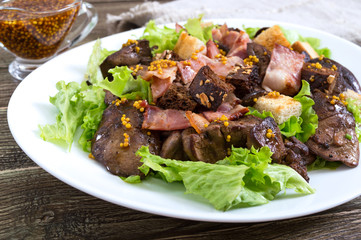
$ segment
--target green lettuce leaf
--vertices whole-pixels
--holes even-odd
[[[50,101],[59,111],[59,112],[56,118],[56,123],[49,125],[39,126],[41,132],[40,136],[46,141],[50,141],[66,147],[70,150],[74,137],[75,132],[80,125],[84,124],[83,128],[85,131],[84,136],[81,137],[81,144],[84,150],[89,148],[87,141],[92,138],[91,133],[88,131],[94,133],[95,131],[89,129],[97,129],[99,123],[101,119],[101,114],[105,108],[104,99],[104,91],[97,87],[87,86],[85,82],[81,85],[75,82],[71,82],[66,85],[64,81],[60,81],[55,85],[59,92],[54,97],[50,97]]]
[[[263,184],[265,183],[264,174],[264,170],[268,167],[268,163],[271,163],[272,159],[271,160],[272,153],[268,147],[262,147],[259,151],[252,147],[250,150],[245,148],[232,148],[232,152],[231,155],[223,160],[218,161],[217,164],[226,165],[245,165],[251,168],[247,171],[249,177],[250,176],[251,180],[255,182],[259,182]]]
[[[318,156],[317,156],[316,160],[311,164],[307,166],[307,171],[317,170],[322,169],[329,169],[334,170],[338,168],[338,167],[342,165],[342,163],[340,162],[335,162],[327,161]]]
[[[180,33],[177,33],[175,29],[172,29],[165,26],[163,28],[159,27],[157,27],[153,19],[147,23],[147,24],[142,36],[141,35],[141,39],[145,39],[148,40],[151,47],[156,46],[157,46],[157,48],[152,50],[152,54],[161,53],[165,50],[173,50],[176,43],[177,43]]]
[[[139,76],[135,80],[132,75],[132,71],[127,66],[123,66],[119,67],[117,66],[114,68],[109,70],[113,77],[113,81],[110,82],[107,78],[97,84],[103,88],[110,91],[115,95],[119,97],[124,97],[131,100],[144,99],[148,100],[148,102],[152,102],[152,97],[151,93],[150,82],[144,80]]]
[[[44,140],[49,141],[56,143],[60,145],[66,146],[70,149],[76,129],[81,125],[83,116],[83,111],[81,110],[83,106],[83,100],[80,95],[80,85],[75,82],[71,82],[67,84],[63,81],[59,81],[56,85],[57,90],[59,91],[54,97],[50,97],[50,103],[54,105],[59,111],[59,112],[56,118],[56,123],[50,125],[48,124],[43,127],[39,126],[41,131],[41,136]]]
[[[346,99],[348,103],[347,106],[348,111],[352,113],[355,119],[356,125],[356,129],[355,127],[357,138],[358,136],[358,141],[361,142],[361,105],[357,100],[350,98],[348,98]]]
[[[281,191],[284,191],[286,189],[294,189],[295,191],[296,192],[306,194],[310,194],[315,193],[315,190],[304,180],[302,176],[297,173],[296,171],[289,167],[285,165],[277,164],[270,164],[265,170],[265,174],[266,174],[271,178],[273,183],[279,185]]]
[[[98,39],[93,46],[93,49],[88,61],[87,67],[85,75],[85,80],[89,80],[91,83],[95,84],[103,80],[103,78],[100,69],[100,65],[105,59],[108,56],[115,52],[116,51],[109,51],[106,49],[101,47],[101,41]]]
[[[255,35],[260,28],[261,27],[245,27],[245,25],[242,25],[243,30],[249,35],[250,39],[254,39]]]
[[[301,124],[301,128],[303,132],[299,132],[295,134],[296,138],[303,142],[306,142],[310,136],[314,135],[316,130],[318,126],[318,117],[312,107],[315,104],[313,100],[310,96],[311,96],[310,86],[308,82],[304,80],[302,80],[302,85],[301,89],[298,94],[294,97],[294,99],[300,102],[302,106],[302,112],[300,117],[302,118]]]
[[[120,177],[122,180],[128,183],[140,183],[141,181],[140,176],[138,175],[131,175],[133,176],[125,177]]]
[[[225,211],[231,208],[240,207],[253,206],[267,203],[270,200],[274,199],[275,195],[285,188],[293,188],[304,194],[313,193],[314,191],[301,176],[300,176],[292,169],[286,166],[272,166],[268,164],[271,160],[271,152],[267,146],[258,151],[253,149],[234,148],[231,156],[215,164],[211,164],[202,162],[184,161],[165,159],[150,153],[148,147],[143,146],[137,151],[137,155],[141,156],[143,164],[140,169],[145,173],[149,173],[149,168],[159,173],[166,182],[182,181],[186,189],[186,193],[198,195],[203,197],[209,201],[216,209]],[[281,176],[275,176],[279,168]]]
[[[256,109],[252,107],[248,107],[249,111],[244,115],[251,115],[264,119],[267,117],[271,117],[274,118],[271,112],[267,111],[262,111],[262,113],[261,113]]]
[[[203,15],[202,15],[197,18],[190,18],[184,26],[187,31],[190,35],[199,39],[205,43],[212,39],[212,29],[216,26],[214,24],[204,27],[202,27],[202,19]]]
[[[291,116],[287,121],[279,125],[279,129],[280,129],[282,135],[286,136],[288,138],[292,136],[296,136],[298,134],[304,133],[301,126],[303,121],[304,120],[300,117]]]
[[[269,200],[273,200],[276,194],[287,189],[285,188],[293,189],[297,192],[304,193],[313,193],[314,191],[300,175],[288,166],[276,164],[270,164],[272,160],[271,157],[273,154],[268,147],[262,147],[261,149],[257,150],[252,147],[251,149],[237,148],[232,148],[231,156],[228,157],[223,160],[217,162],[217,164],[236,165],[245,165],[249,167],[244,178],[243,179],[247,188],[247,193],[253,195],[252,199],[258,199],[258,201]],[[250,201],[245,204],[245,201],[241,203],[237,203],[238,206],[242,206],[253,205]]]
[[[82,123],[81,127],[83,131],[78,141],[78,142],[82,147],[83,151],[87,152],[91,152],[91,141],[97,129],[102,118],[103,113],[106,107],[104,100],[104,95],[105,97],[104,91],[102,88],[95,86],[87,86],[86,82],[82,82],[82,90],[80,94],[83,99],[84,105],[83,107],[84,111],[83,123]]]

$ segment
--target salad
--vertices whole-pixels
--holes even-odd
[[[345,67],[329,58],[331,53],[329,49],[319,49],[319,39],[301,37],[298,33],[275,26],[265,29],[242,28],[244,30],[229,28],[226,24],[219,26],[203,22],[201,18],[189,19],[183,26],[177,24],[175,29],[158,27],[153,22],[149,22],[141,38],[128,40],[119,51],[109,51],[101,47],[100,40],[95,43],[84,81],[80,84],[73,82],[67,84],[63,81],[57,83],[58,94],[49,100],[59,109],[56,124],[40,126],[42,139],[71,147],[75,132],[80,126],[83,130],[79,140],[84,151],[91,152],[90,156],[103,164],[112,173],[131,183],[145,181],[149,177],[159,177],[168,182],[182,181],[187,192],[205,197],[216,209],[224,211],[233,208],[265,204],[286,188],[290,188],[304,195],[315,192],[308,183],[307,168],[337,167],[339,162],[352,167],[357,166],[359,157],[360,89],[357,80]],[[331,142],[324,133],[333,129]],[[301,51],[289,42],[299,42]]]

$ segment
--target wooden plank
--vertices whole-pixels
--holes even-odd
[[[6,68],[0,68],[0,108],[4,108],[8,106],[8,103],[12,94],[20,82],[17,80],[11,77],[9,73],[8,72],[8,68],[6,65]],[[12,57],[9,58],[12,59]]]
[[[337,208],[318,214],[294,219],[275,222],[239,224],[231,223],[212,223],[174,219],[140,212],[111,204],[83,193],[59,181],[36,166],[25,169],[18,169],[0,172],[0,188],[4,194],[0,194],[0,239],[60,239],[112,239],[116,238],[127,239],[229,239],[242,236],[243,239],[304,239],[305,234],[311,239],[361,239],[360,223],[361,211],[361,197]]]
[[[7,110],[4,108],[0,108],[0,160],[0,171],[9,170],[19,168],[24,168],[37,166],[20,148],[16,143],[11,134],[8,126],[7,119]]]

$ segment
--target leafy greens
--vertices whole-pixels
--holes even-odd
[[[308,82],[304,80],[302,80],[302,85],[301,89],[298,94],[294,97],[294,99],[300,102],[302,106],[302,112],[300,118],[302,118],[301,127],[301,128],[303,132],[298,133],[295,135],[300,141],[305,142],[307,141],[309,137],[315,134],[316,129],[318,126],[318,117],[312,107],[315,104],[313,100],[310,96],[311,96],[310,86]]]
[[[109,70],[113,77],[113,81],[109,81],[107,78],[97,84],[101,87],[111,92],[115,95],[119,97],[124,97],[131,100],[144,99],[148,100],[148,102],[152,102],[152,95],[151,93],[150,82],[144,80],[139,76],[135,79],[133,78],[132,73],[133,71],[126,66],[122,66],[120,67],[116,66],[115,68]]]
[[[316,160],[311,164],[307,166],[307,171],[317,170],[322,169],[329,169],[334,170],[338,168],[338,167],[342,165],[342,163],[340,162],[335,162],[327,161],[318,156],[317,156]]]
[[[91,83],[96,84],[101,81],[103,80],[103,78],[100,69],[100,65],[104,60],[105,58],[115,52],[116,51],[109,51],[106,49],[101,47],[101,41],[98,39],[95,43],[91,54],[89,58],[87,67],[85,75],[85,79],[90,81]]]
[[[347,101],[348,102],[347,107],[348,111],[352,113],[354,116],[356,124],[356,129],[355,127],[357,138],[358,136],[358,141],[361,142],[361,104],[357,100],[350,98],[348,98]]]
[[[198,195],[203,197],[209,201],[216,209],[224,211],[228,210],[232,208],[243,207],[265,204],[272,200],[280,192],[287,188],[291,188],[300,193],[305,194],[315,193],[314,191],[302,177],[291,168],[284,165],[270,164],[272,153],[268,147],[263,147],[258,151],[253,148],[250,150],[242,148],[233,148],[231,156],[220,161],[216,164],[211,164],[202,162],[182,161],[167,159],[151,154],[148,147],[143,146],[136,152],[142,159],[143,165],[139,168],[147,175],[150,169],[157,172],[165,181],[170,182],[181,181],[184,185],[187,193]]]
[[[105,108],[104,99],[104,92],[102,88],[94,86],[87,86],[85,82],[81,85],[75,82],[71,82],[66,85],[64,81],[60,81],[55,85],[59,92],[54,97],[50,97],[50,101],[59,111],[59,112],[56,118],[56,123],[51,125],[39,126],[41,132],[41,136],[44,140],[53,142],[66,147],[70,149],[73,142],[74,135],[78,127],[81,126],[84,130],[79,142],[85,151],[90,151],[90,141],[101,119],[102,114]]]
[[[212,40],[212,30],[215,26],[216,25],[210,24],[206,26],[202,26],[202,18],[203,16],[202,15],[197,18],[190,18],[184,26],[188,33],[192,36],[197,38],[203,42],[206,43],[210,40]]]
[[[180,33],[180,32],[176,33],[178,32],[174,29],[164,26],[163,28],[156,26],[156,25],[153,19],[147,23],[143,35],[140,39],[145,39],[149,41],[149,44],[151,47],[156,46],[158,47],[152,50],[152,54],[161,53],[165,50],[173,50],[178,40]]]

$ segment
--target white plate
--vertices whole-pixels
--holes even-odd
[[[88,158],[88,154],[82,151],[78,145],[74,144],[71,152],[67,152],[55,145],[44,141],[39,137],[38,125],[55,122],[56,110],[49,102],[49,97],[56,94],[55,84],[60,80],[81,82],[94,41],[67,52],[46,63],[31,74],[17,87],[9,103],[8,110],[8,122],[12,133],[16,141],[26,154],[41,167],[54,176],[68,184],[87,193],[115,204],[150,213],[179,218],[195,220],[221,222],[256,222],[276,220],[298,217],[322,211],[344,203],[361,195],[361,178],[361,166],[353,169],[342,167],[336,170],[322,170],[310,172],[310,185],[316,189],[316,194],[298,197],[291,195],[278,195],[277,199],[265,205],[254,207],[231,210],[226,212],[217,211],[204,200],[192,195],[184,195],[184,187],[179,183],[169,184],[157,179],[147,180],[140,184],[128,184],[106,171],[102,165]],[[304,36],[310,36],[320,38],[323,46],[329,47],[332,51],[332,57],[351,70],[361,80],[361,68],[357,65],[361,56],[361,48],[345,40],[330,34],[301,26],[278,22],[284,28],[297,30]],[[129,39],[142,34],[143,28],[131,31],[110,36],[102,39],[102,46],[110,50],[120,49],[121,45]],[[225,22],[231,27],[254,26],[272,26],[275,22],[258,20],[225,19],[212,21],[221,24]]]

